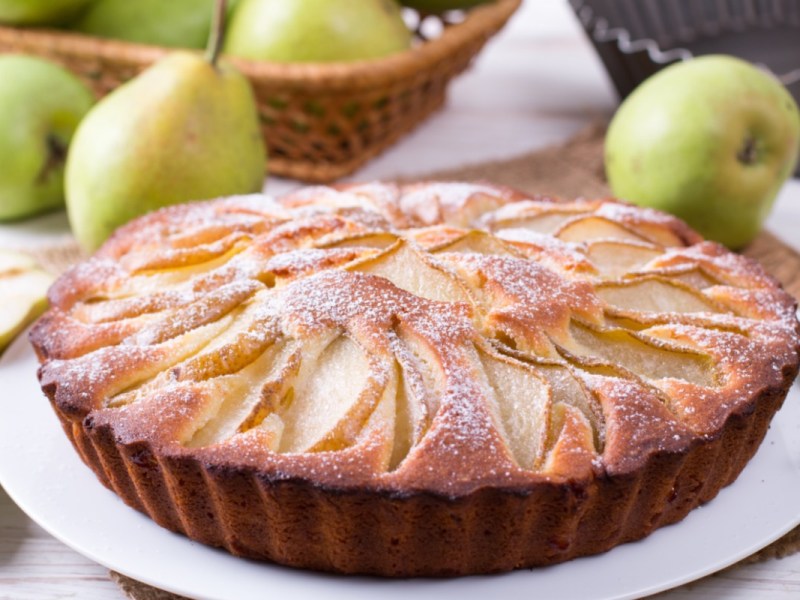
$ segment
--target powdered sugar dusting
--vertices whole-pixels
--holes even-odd
[[[667,313],[619,317],[595,293],[599,273],[587,257],[587,243],[566,241],[517,226],[487,230],[505,221],[551,213],[601,217],[648,238],[672,239],[684,230],[673,217],[608,200],[564,202],[543,198],[519,199],[506,190],[486,185],[433,183],[409,186],[375,183],[338,189],[312,186],[278,201],[262,196],[239,197],[164,210],[124,229],[96,258],[74,269],[53,288],[54,306],[95,334],[67,341],[69,359],[44,361],[42,383],[55,389],[56,402],[69,414],[90,414],[110,396],[147,383],[122,409],[107,412],[125,429],[127,419],[152,419],[141,430],[162,443],[172,442],[180,420],[200,419],[206,424],[238,414],[231,408],[248,398],[256,407],[237,416],[230,436],[197,452],[240,452],[248,464],[266,464],[283,477],[313,474],[330,482],[345,479],[392,482],[453,493],[487,481],[520,482],[544,472],[544,461],[532,471],[516,466],[493,414],[493,392],[476,349],[531,340],[508,351],[534,370],[543,358],[575,373],[602,405],[602,415],[589,418],[606,444],[602,457],[594,458],[595,468],[624,469],[647,459],[652,452],[685,448],[708,423],[723,423],[725,417],[752,400],[765,385],[778,388],[798,360],[798,335],[793,303],[757,265],[708,242],[663,250],[657,242],[646,246],[659,256],[622,278],[669,277],[682,270],[701,268],[721,282],[701,292],[726,307],[727,314],[698,316]],[[330,445],[306,452],[280,453],[264,440],[282,433],[265,427],[284,415],[298,377],[313,377],[325,348],[343,336],[358,345],[369,363],[370,385],[389,396],[371,395],[369,408],[356,407],[332,425]],[[696,385],[675,377],[646,382],[620,368],[603,373],[608,357],[567,353],[575,322],[621,340],[635,335],[662,349],[705,356],[721,375],[713,385]],[[391,282],[404,280],[357,271],[358,265],[380,260],[385,273],[404,273],[390,247],[358,245],[359,236],[387,233],[405,240],[419,254],[416,238],[444,241],[459,239],[477,226],[496,239],[471,252],[442,251],[422,261],[432,271],[412,273],[421,297]],[[425,378],[440,393],[426,430],[393,474],[382,459],[394,441],[399,398],[388,393],[405,379],[418,383]],[[175,397],[169,426],[137,406]],[[271,369],[288,348],[302,350],[277,381]],[[125,321],[125,339],[114,338],[109,325]],[[425,375],[403,371],[411,359],[419,361]],[[480,253],[504,241],[507,255]],[[38,336],[55,336],[44,324]],[[332,239],[343,245],[324,247]]]

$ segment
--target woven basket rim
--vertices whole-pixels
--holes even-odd
[[[323,89],[328,93],[343,90],[363,89],[389,85],[416,77],[420,73],[447,59],[460,48],[489,37],[510,18],[521,4],[522,0],[495,0],[469,10],[462,22],[447,27],[441,36],[399,53],[382,58],[360,61],[332,63],[281,63],[240,59],[231,57],[224,58],[250,77],[287,87],[306,90]],[[0,37],[7,35],[37,38],[37,42],[45,42],[55,51],[66,52],[74,56],[85,56],[132,65],[150,64],[169,53],[183,50],[93,37],[74,32],[50,29],[22,29],[0,25]]]
[[[467,12],[459,23],[448,23],[440,36],[420,43],[405,51],[387,57],[356,62],[291,64],[228,58],[250,81],[258,104],[262,131],[270,149],[269,173],[314,182],[327,182],[348,175],[409,132],[444,103],[448,82],[466,69],[485,44],[504,26],[521,4],[523,0],[492,0]],[[0,25],[0,47],[6,52],[28,53],[57,61],[77,74],[101,97],[169,54],[186,50],[139,44],[90,36],[74,32],[50,29],[25,29]],[[325,122],[314,129],[308,115],[320,118],[329,111],[336,118],[325,129]]]

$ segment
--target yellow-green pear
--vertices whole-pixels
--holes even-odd
[[[22,219],[62,207],[64,203],[64,166],[68,147],[78,124],[94,103],[94,95],[76,76],[58,65],[33,56],[7,54],[0,56],[0,221]]]
[[[34,26],[55,25],[60,25],[77,15],[86,5],[95,0],[0,0],[0,23],[14,25]]]
[[[411,34],[402,18],[399,5],[393,0],[242,0],[231,19],[224,53],[238,57],[279,62],[319,62],[348,61],[378,58],[408,49],[411,41]]]
[[[7,250],[0,250],[0,307],[0,352],[29,324],[39,316],[47,308],[47,291],[53,281],[53,277],[39,268],[35,261],[27,255]]]
[[[741,59],[723,55],[709,55],[669,66],[646,80],[624,102],[611,122],[606,138],[605,155],[606,172],[614,194],[632,202],[675,214],[708,238],[734,249],[742,248],[756,236],[769,213],[780,188],[793,171],[800,148],[800,110],[789,92],[776,77]]]
[[[169,55],[101,101],[82,123],[75,135],[67,160],[66,189],[68,215],[74,235],[86,250],[94,250],[119,226],[138,216],[165,206],[190,201],[259,191],[263,184],[266,154],[251,86],[245,77],[229,65],[217,63],[215,49],[208,57],[181,51]]]
[[[80,19],[74,24],[73,29],[82,33],[100,37],[117,39],[138,43],[180,48],[203,48],[208,38],[211,25],[214,0],[96,0]]]
[[[428,13],[440,13],[453,10],[462,10],[474,7],[480,4],[485,4],[491,0],[400,0],[401,4]]]

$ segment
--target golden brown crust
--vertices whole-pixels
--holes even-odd
[[[30,334],[40,360],[40,381],[74,447],[104,485],[163,526],[233,553],[305,568],[392,576],[469,574],[548,564],[603,551],[680,519],[737,477],[757,448],[799,369],[800,337],[794,302],[757,264],[705,241],[675,218],[608,200],[533,198],[489,184],[424,183],[405,186],[378,184],[309,188],[277,201],[256,196],[168,208],[123,227],[92,259],[68,272],[51,290],[52,307]]]

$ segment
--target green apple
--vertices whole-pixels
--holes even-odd
[[[0,0],[0,23],[15,25],[61,25],[76,15],[93,0]]]
[[[47,308],[47,291],[54,280],[51,276],[38,268],[34,260],[26,255],[6,250],[0,250],[0,304],[3,308],[0,312],[0,352],[29,324],[39,316]]]
[[[743,247],[757,235],[783,183],[793,171],[800,147],[800,112],[792,96],[775,77],[740,59],[715,54],[672,65],[648,79],[626,99],[611,122],[606,139],[605,156],[606,171],[613,193],[634,203],[667,211],[683,219],[705,236],[734,249]]]
[[[281,62],[321,62],[344,61],[378,58],[407,49],[411,42],[411,34],[402,18],[398,4],[393,0],[242,0],[232,18],[228,31],[224,50],[226,54],[243,58]]]
[[[63,184],[64,165],[69,144],[80,121],[94,103],[94,97],[88,88],[67,70],[41,59],[22,55],[0,55],[0,155],[2,163],[0,167],[0,220],[19,219],[61,207],[64,203]]]
[[[172,47],[195,48],[203,48],[208,38],[211,25],[214,0],[97,0],[73,27],[77,31],[85,34],[137,43]]]

